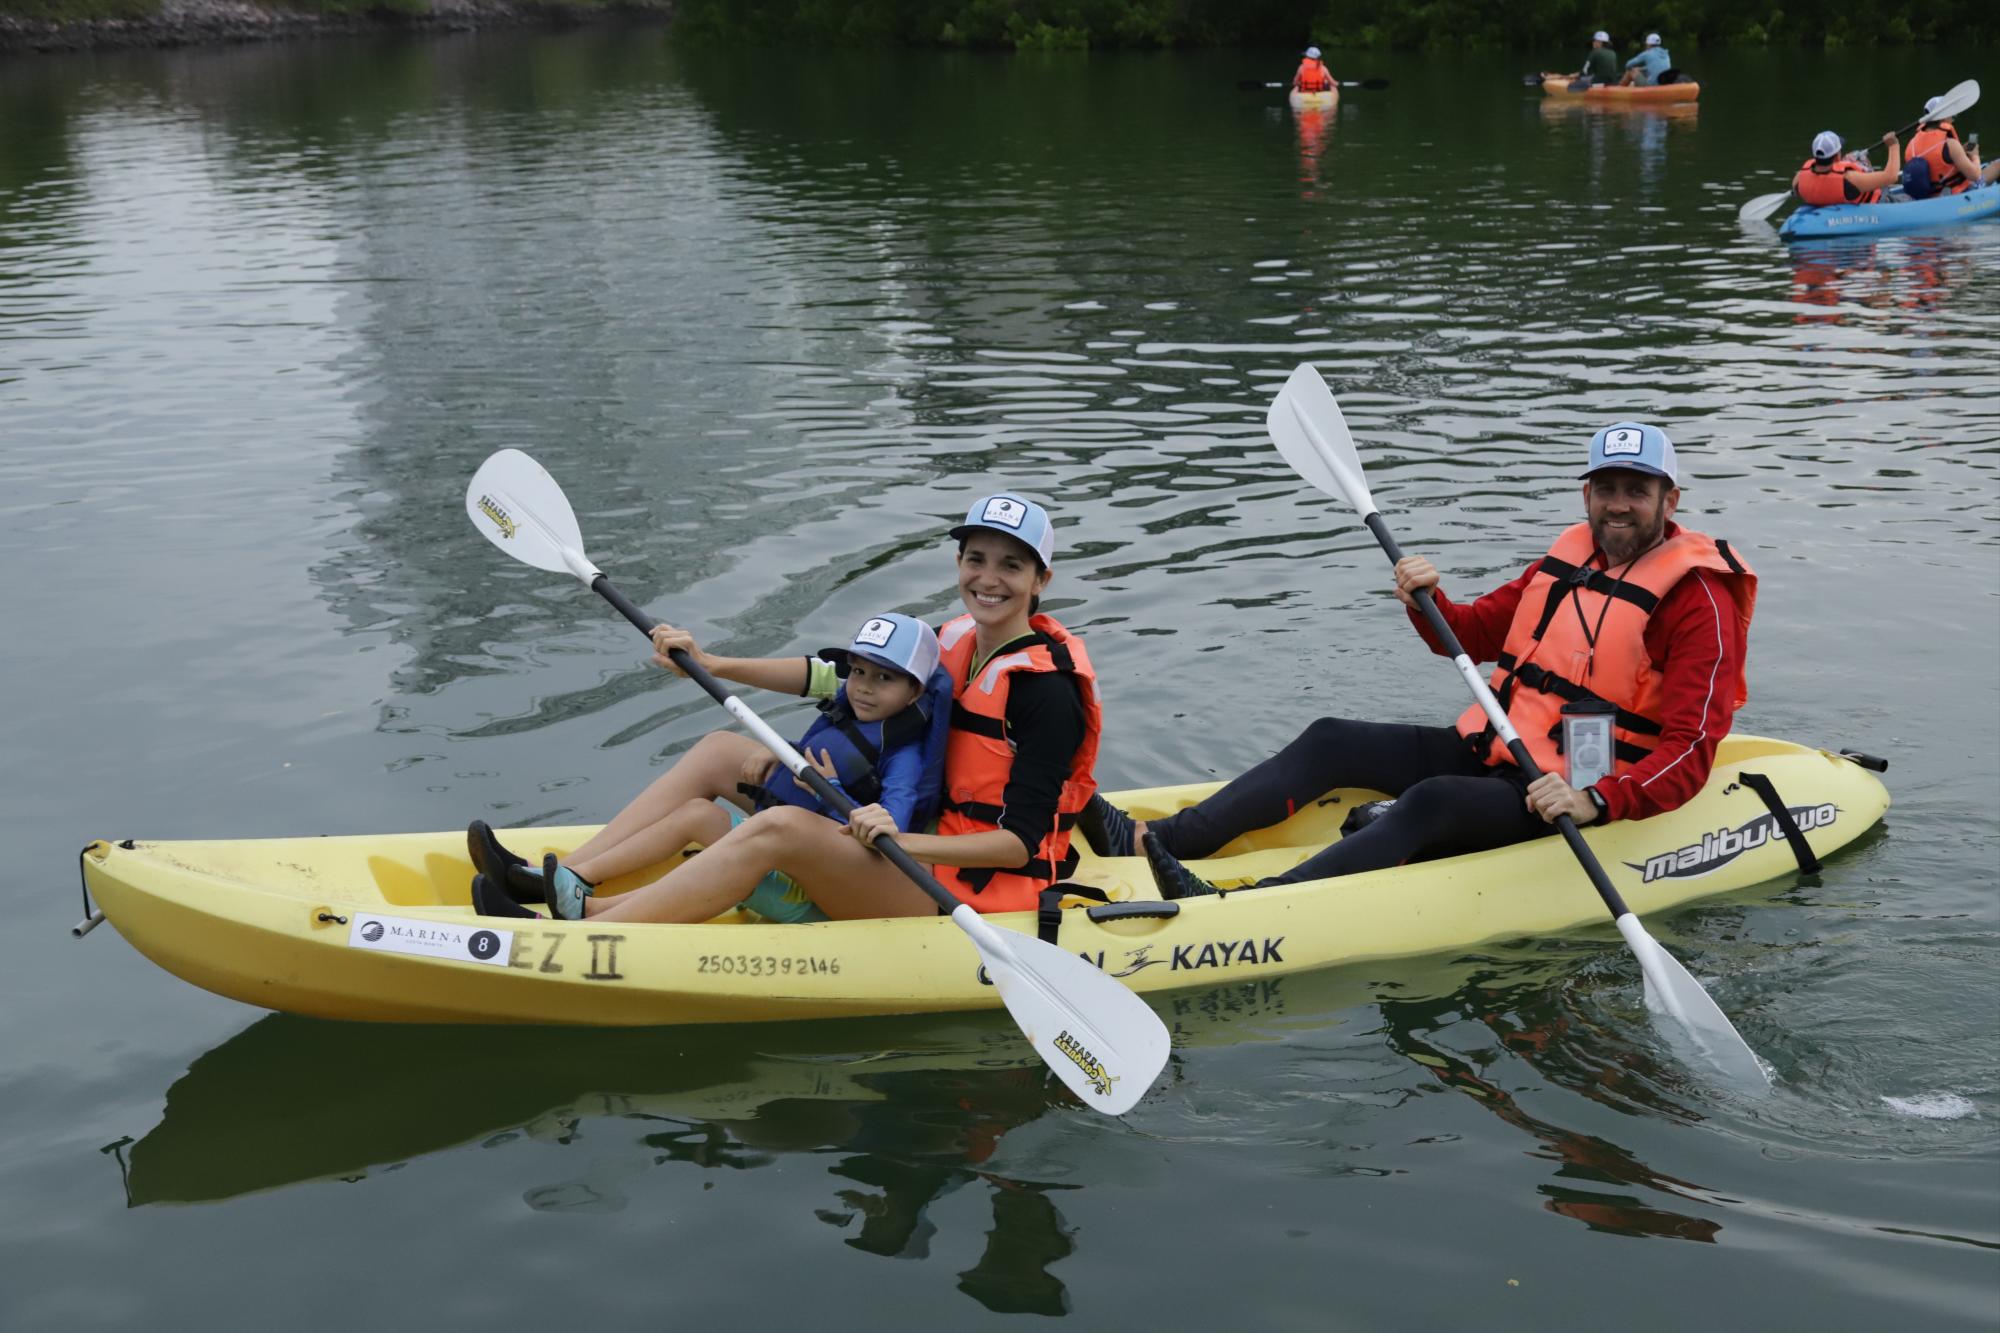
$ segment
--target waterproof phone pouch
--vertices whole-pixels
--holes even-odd
[[[1610,775],[1613,766],[1615,705],[1605,700],[1583,700],[1564,704],[1561,710],[1562,749],[1567,761],[1567,779],[1571,788],[1584,789]]]

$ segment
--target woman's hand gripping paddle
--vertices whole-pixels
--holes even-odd
[[[1642,969],[1647,1007],[1654,1015],[1667,1017],[1707,1060],[1734,1081],[1763,1090],[1770,1085],[1764,1067],[1700,984],[1651,937],[1621,898],[1572,819],[1565,814],[1556,820],[1560,831],[1596,889]],[[1300,364],[1270,407],[1266,423],[1279,452],[1301,477],[1328,496],[1344,500],[1358,512],[1393,564],[1402,554],[1375,506],[1344,418],[1327,385],[1313,365]],[[1431,629],[1448,648],[1462,677],[1524,773],[1533,781],[1542,774],[1497,701],[1425,589],[1416,596]]]
[[[1138,995],[1081,958],[1031,936],[996,929],[954,897],[892,839],[878,838],[872,846],[951,914],[951,919],[971,940],[1000,997],[1039,1055],[1088,1106],[1109,1114],[1120,1114],[1135,1105],[1163,1069],[1171,1044],[1165,1025]],[[476,527],[504,552],[538,569],[574,575],[648,635],[657,622],[631,603],[586,556],[578,522],[559,484],[526,453],[510,449],[495,453],[478,469],[467,490],[466,508]],[[827,807],[845,815],[854,804],[757,715],[687,654],[675,649],[672,660],[780,760]]]
[[[1899,139],[1925,122],[1949,119],[1971,108],[1979,100],[1980,90],[1977,80],[1967,80],[1954,87],[1939,99],[1939,106],[1894,133]],[[1755,197],[1739,209],[1739,222],[1758,222],[1768,218],[1793,197],[1791,190]]]

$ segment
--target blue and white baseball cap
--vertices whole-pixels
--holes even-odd
[[[1599,30],[1593,33],[1592,40],[1609,43],[1610,39],[1608,32],[1603,30]]]
[[[1811,155],[1816,161],[1831,162],[1840,156],[1844,145],[1840,135],[1828,129],[1816,135],[1811,144]]]
[[[1644,45],[1647,47],[1658,47],[1663,43],[1658,33],[1650,33],[1645,39]]]
[[[1315,46],[1308,46],[1304,52],[1304,57],[1312,59],[1318,59],[1321,55],[1320,49]]]
[[[1618,422],[1601,429],[1591,438],[1588,464],[1584,478],[1600,470],[1627,469],[1665,477],[1673,485],[1678,485],[1676,456],[1673,444],[1667,435],[1657,427],[1631,422]]]
[[[951,529],[949,535],[962,541],[975,530],[990,529],[1015,538],[1031,548],[1044,567],[1051,565],[1054,546],[1052,525],[1046,511],[1036,503],[1014,494],[1001,493],[979,499],[971,505],[962,524]]]
[[[818,656],[834,664],[841,676],[846,676],[850,657],[858,657],[906,674],[921,684],[927,682],[939,663],[941,651],[936,634],[929,625],[911,616],[892,612],[872,617],[863,624],[848,647],[822,649]]]

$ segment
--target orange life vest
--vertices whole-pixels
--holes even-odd
[[[1335,81],[1323,61],[1314,59],[1304,59],[1300,64],[1294,78],[1294,86],[1297,90],[1305,92],[1316,92],[1330,90],[1334,85]]]
[[[1022,672],[1064,672],[1076,682],[1087,730],[1074,755],[1058,799],[1056,816],[1024,866],[1008,869],[933,866],[934,875],[947,889],[982,913],[1034,910],[1039,893],[1070,873],[1078,859],[1070,849],[1070,829],[1096,789],[1094,766],[1101,735],[1101,711],[1095,677],[1082,641],[1050,617],[1037,614],[1029,620],[1035,636],[1013,644],[974,672],[976,648],[975,624],[969,614],[953,619],[940,630],[941,664],[954,681],[955,695],[945,761],[945,798],[937,832],[944,837],[999,829],[1015,749],[1006,732],[1006,706],[1014,676]]]
[[[1746,647],[1735,679],[1727,684],[1734,709],[1747,699],[1747,633],[1756,600],[1756,575],[1722,542],[1684,528],[1618,572],[1591,567],[1595,544],[1588,523],[1578,523],[1560,535],[1524,589],[1489,685],[1538,766],[1545,772],[1561,772],[1561,705],[1574,700],[1604,700],[1614,704],[1614,774],[1627,771],[1655,748],[1663,729],[1660,716],[1662,674],[1648,658],[1643,637],[1647,622],[1661,599],[1695,568],[1715,571],[1731,593],[1739,634]],[[1514,762],[1477,703],[1458,719],[1458,731],[1480,748],[1489,765]]]
[[[1946,122],[1940,127],[1925,127],[1913,136],[1909,144],[1906,160],[1911,161],[1921,158],[1928,160],[1934,192],[1938,194],[1964,192],[1971,183],[1945,155],[1945,144],[1958,138],[1954,123]]]
[[[1848,198],[1843,178],[1846,173],[1863,169],[1860,163],[1848,158],[1840,158],[1826,171],[1814,171],[1815,161],[1809,157],[1795,177],[1793,187],[1804,204],[1820,207],[1851,203],[1874,203],[1880,198],[1880,190],[1864,191],[1854,198]]]

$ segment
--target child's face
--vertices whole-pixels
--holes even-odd
[[[857,719],[864,722],[882,720],[895,715],[915,701],[920,691],[916,682],[905,674],[859,657],[850,657],[846,680],[847,698]]]

